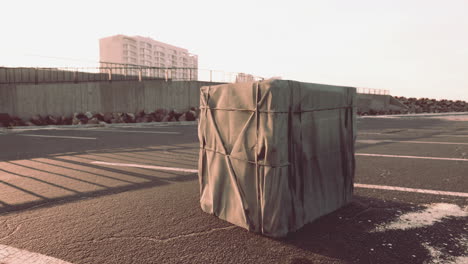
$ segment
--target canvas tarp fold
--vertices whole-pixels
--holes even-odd
[[[274,237],[281,237],[324,215],[329,213],[348,203],[352,199],[354,174],[355,108],[356,88],[325,85],[282,80],[269,80],[260,82],[229,84],[201,87],[200,103],[199,138],[200,144],[199,167],[200,199],[202,210],[251,231]]]

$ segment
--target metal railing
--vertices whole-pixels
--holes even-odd
[[[71,67],[49,68],[36,68],[18,67],[14,68],[6,67],[0,67],[0,84],[30,84],[53,83],[64,83],[126,81],[164,80],[167,81],[200,81],[224,83],[249,82],[262,80],[265,78],[245,73],[229,72],[218,70],[204,69],[185,67],[161,67],[143,66],[137,65],[100,62],[100,67]],[[357,87],[357,92],[363,94],[390,95],[390,90]]]
[[[379,89],[369,88],[357,87],[357,93],[366,94],[386,95],[388,95],[390,94],[390,92],[389,90]]]
[[[71,67],[49,68],[28,68],[24,67],[18,68],[0,67],[0,84],[31,84],[72,82],[76,83],[81,82],[127,81],[161,80],[170,81],[198,81],[221,82],[242,82],[262,80],[264,78],[244,73],[238,73],[206,69],[201,69],[190,67],[157,67],[101,62],[99,67]]]

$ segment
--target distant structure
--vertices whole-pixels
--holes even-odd
[[[178,79],[185,79],[196,80],[198,75],[198,56],[193,54],[189,53],[187,49],[181,48],[145,37],[137,36],[116,35],[99,39],[100,53],[100,61],[101,67],[107,67],[112,63],[160,68],[162,69],[154,72],[159,75],[165,75],[169,74],[171,78]],[[151,73],[147,69],[146,74]]]
[[[236,78],[235,82],[238,83],[248,82],[252,82],[256,81],[255,77],[253,75],[244,73],[238,73],[236,77]]]

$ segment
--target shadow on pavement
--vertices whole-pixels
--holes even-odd
[[[113,167],[91,163],[95,161],[109,161],[121,163],[136,163],[141,164],[172,167],[193,168],[198,154],[191,149],[192,153],[171,153],[177,150],[185,151],[187,149],[173,146],[169,149],[157,150],[150,148],[146,148],[139,151],[120,151],[85,153],[75,155],[47,157],[27,160],[19,160],[0,162],[0,187],[2,191],[0,195],[0,214],[6,214],[18,211],[44,207],[50,207],[79,200],[108,195],[124,192],[151,188],[170,184],[176,182],[195,181],[198,177],[196,173],[169,171],[154,169],[119,167]],[[155,159],[153,155],[159,155]]]
[[[355,196],[354,201],[341,209],[321,218],[306,226],[284,239],[279,240],[312,253],[326,256],[352,263],[431,263],[430,248],[436,248],[441,250],[441,255],[437,256],[437,262],[446,263],[450,259],[445,259],[446,253],[450,256],[461,256],[465,255],[463,244],[460,248],[459,242],[466,238],[465,224],[467,218],[447,218],[433,225],[411,229],[386,230],[382,232],[372,232],[378,226],[391,222],[403,214],[424,209],[424,207],[411,204],[391,202],[365,197]],[[307,258],[294,259],[289,263],[315,263]]]

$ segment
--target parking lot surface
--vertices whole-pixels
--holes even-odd
[[[0,130],[0,263],[139,263],[468,263],[468,115],[454,115],[358,118],[358,133],[356,145],[355,201],[335,212],[321,218],[283,239],[273,239],[254,234],[202,212],[199,205],[199,189],[197,171],[199,149],[196,124],[182,125]]]

